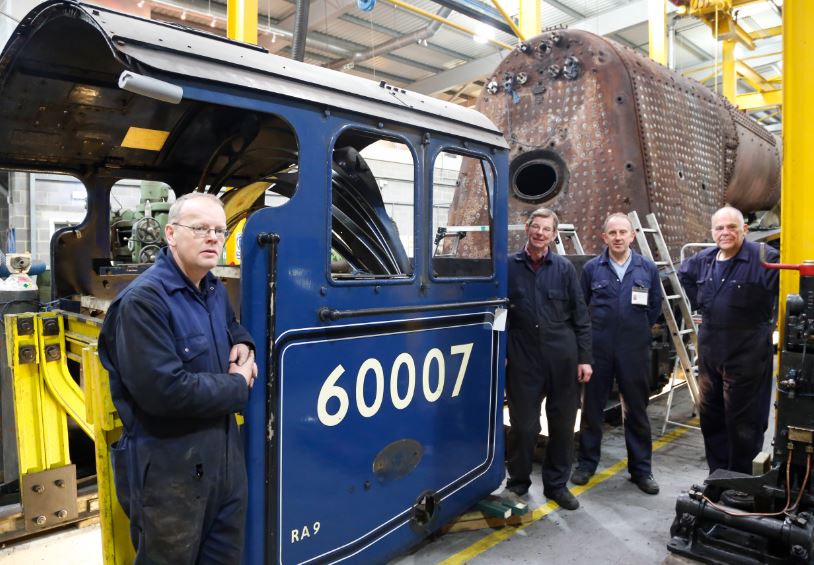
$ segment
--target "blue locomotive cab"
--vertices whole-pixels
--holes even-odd
[[[506,291],[508,149],[500,132],[478,112],[380,83],[274,56],[261,49],[197,31],[67,1],[42,3],[22,21],[0,57],[0,167],[10,170],[68,174],[87,189],[87,216],[80,225],[56,232],[50,249],[54,299],[70,299],[88,309],[100,309],[150,264],[147,245],[161,246],[161,220],[111,221],[111,188],[125,180],[169,187],[176,196],[197,190],[221,196],[238,253],[217,269],[245,326],[255,338],[260,375],[243,417],[249,486],[246,563],[380,563],[402,553],[494,490],[503,481],[503,407],[504,334],[501,330]],[[474,204],[452,205],[465,190]]]

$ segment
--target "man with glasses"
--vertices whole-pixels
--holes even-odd
[[[155,264],[136,279],[111,303],[99,338],[99,355],[109,373],[112,398],[125,427],[120,440],[111,448],[117,495],[130,520],[131,535],[136,551],[136,563],[237,563],[241,561],[247,491],[243,450],[234,413],[244,408],[257,374],[252,338],[236,321],[222,283],[209,271],[218,264],[227,232],[223,203],[212,194],[192,193],[180,197],[171,207],[165,233],[168,244],[158,255]]]
[[[557,234],[558,218],[554,212],[544,207],[533,211],[526,223],[527,244],[508,259],[509,292],[508,339],[506,389],[511,426],[508,440],[507,489],[519,496],[526,494],[531,483],[532,459],[540,428],[541,403],[546,400],[548,439],[542,469],[544,495],[569,511],[577,509],[580,504],[567,487],[573,456],[574,427],[579,397],[579,383],[589,382],[591,375],[591,325],[575,268],[568,260],[553,253],[549,248]]]
[[[761,266],[758,245],[744,240],[747,231],[742,212],[726,205],[714,214],[711,221],[712,236],[716,246],[702,251],[684,262],[680,268],[679,277],[694,309],[698,309],[703,317],[699,329],[699,360],[700,417],[707,461],[711,472],[722,469],[751,474],[752,460],[760,452],[767,427],[772,384],[773,347],[772,343],[773,313],[778,290],[778,272]],[[778,252],[767,247],[767,261],[778,261]]]
[[[614,379],[618,385],[624,413],[624,430],[631,480],[645,493],[653,495],[659,493],[659,486],[653,477],[651,464],[652,450],[651,431],[647,411],[650,391],[649,382],[651,327],[660,314],[662,298],[657,265],[629,248],[636,237],[630,221],[625,213],[613,213],[606,218],[601,235],[607,247],[600,255],[587,262],[582,270],[581,284],[592,322],[594,373],[590,383],[585,387],[580,434],[578,464],[571,477],[571,483],[585,485],[595,472],[600,459],[604,410]]]

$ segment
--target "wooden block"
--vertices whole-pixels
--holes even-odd
[[[478,502],[476,508],[488,516],[498,517],[505,519],[509,517],[512,513],[510,508],[495,500],[491,500],[487,498]]]
[[[487,516],[480,512],[470,512],[463,515],[457,520],[448,524],[441,529],[441,533],[451,533],[465,531],[472,531],[490,528],[491,529],[498,529],[508,526],[515,527],[523,525],[534,521],[532,513],[528,513],[522,516],[518,516],[512,515],[507,518],[492,517]]]
[[[506,495],[502,494],[501,496],[495,497],[500,503],[509,508],[510,508],[513,515],[524,515],[529,512],[528,505],[515,495],[511,494]]]
[[[530,513],[528,505],[514,496],[510,497],[494,496],[490,495],[477,503],[474,510],[459,516],[455,521],[448,524],[441,529],[442,534],[461,531],[470,531],[489,528],[494,529],[510,526],[516,527],[534,521],[532,512]]]
[[[510,507],[512,515],[517,516],[523,516],[529,513],[529,509],[527,504],[522,503],[518,503]]]

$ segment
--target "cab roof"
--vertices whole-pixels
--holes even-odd
[[[229,134],[214,128],[204,132],[205,110],[192,98],[206,91],[218,91],[223,115],[208,118],[214,122],[232,123],[245,109],[232,108],[230,94],[270,96],[324,109],[341,110],[431,132],[441,133],[501,148],[508,147],[500,132],[487,117],[476,111],[385,84],[269,54],[265,49],[184,27],[123,14],[104,8],[66,0],[54,0],[39,5],[19,23],[0,58],[0,167],[23,170],[61,171],[80,176],[105,173],[122,178],[126,170],[135,178],[164,178],[174,168],[193,164],[184,160],[183,140],[205,146],[207,139]],[[185,89],[181,102],[172,104],[123,90],[117,85],[123,70],[179,85],[196,85]],[[134,124],[149,131],[166,131],[170,137],[161,152],[123,146],[124,137]]]

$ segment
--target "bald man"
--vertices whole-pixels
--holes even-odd
[[[727,206],[720,209],[712,216],[711,231],[716,247],[707,249],[685,261],[680,268],[679,277],[694,309],[701,311],[702,319],[699,329],[699,360],[700,418],[709,470],[724,469],[750,474],[752,461],[762,448],[764,434],[767,428],[771,395],[773,354],[772,341],[774,307],[778,292],[778,271],[764,268],[759,260],[759,245],[745,240],[748,229],[740,210]],[[767,248],[767,261],[776,262],[779,258],[776,250]]]

